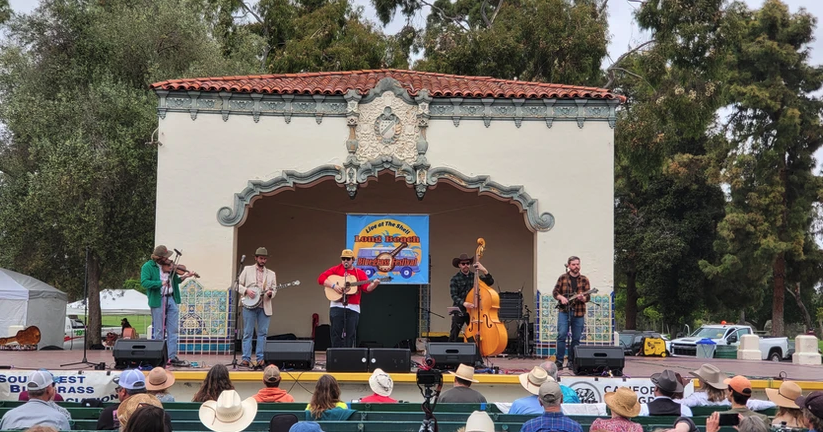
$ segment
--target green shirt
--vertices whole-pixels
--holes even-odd
[[[141,273],[141,285],[145,288],[148,299],[149,308],[157,308],[162,307],[162,282],[160,276],[160,266],[153,260],[149,260],[142,266]],[[181,300],[179,288],[179,284],[182,278],[175,274],[172,279],[173,297],[176,304],[180,304]]]

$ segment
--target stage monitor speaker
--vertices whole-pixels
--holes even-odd
[[[518,320],[523,318],[523,297],[521,292],[499,292],[500,306],[498,313],[499,318],[505,320]]]
[[[575,353],[572,368],[575,375],[601,375],[610,371],[615,376],[622,376],[622,371],[625,365],[625,355],[622,347],[616,346],[589,346],[579,345],[575,347]]]
[[[410,350],[401,348],[369,348],[369,358],[368,371],[372,373],[375,369],[379,368],[386,372],[395,372],[410,373],[411,367]]]
[[[113,350],[113,354],[115,361],[115,369],[121,369],[140,368],[149,365],[153,367],[165,367],[168,360],[166,340],[134,339],[118,339],[115,343]]]
[[[480,358],[476,345],[472,343],[442,342],[429,342],[426,346],[426,350],[427,356],[431,357],[435,362],[434,367],[438,369],[456,369],[462,363],[474,367],[476,363]]]
[[[276,341],[266,341],[264,352],[264,362],[267,364],[273,364],[282,369],[313,370],[315,363],[314,340],[278,340]]]
[[[369,348],[329,348],[326,352],[326,370],[329,372],[368,372]]]

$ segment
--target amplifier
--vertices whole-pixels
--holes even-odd
[[[115,343],[113,350],[113,354],[115,361],[115,369],[122,369],[137,368],[148,365],[155,367],[165,367],[168,360],[166,340],[134,339],[118,339]]]
[[[264,352],[264,362],[267,364],[273,364],[282,370],[283,369],[312,370],[315,364],[314,340],[278,340],[276,341],[266,341]]]
[[[500,319],[513,320],[521,319],[523,316],[523,297],[521,292],[499,292],[500,303],[500,307],[498,311],[498,315]]]
[[[474,367],[476,363],[480,358],[476,345],[472,343],[442,342],[429,342],[426,346],[426,354],[435,361],[435,368],[440,369],[456,369],[462,363]]]
[[[410,350],[401,348],[369,348],[369,355],[368,371],[372,372],[376,369],[379,368],[386,372],[398,372],[409,373],[411,370]]]
[[[611,371],[614,376],[622,376],[622,370],[625,364],[625,355],[622,347],[616,346],[589,346],[579,345],[575,347],[575,353],[572,367],[575,375],[600,375],[606,371]]]
[[[369,348],[328,348],[326,352],[326,370],[329,372],[368,372]]]

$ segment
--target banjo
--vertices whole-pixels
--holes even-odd
[[[245,287],[249,290],[252,290],[254,293],[254,297],[249,297],[243,294],[241,301],[242,306],[248,309],[255,309],[261,304],[263,296],[261,290],[256,284]],[[278,290],[292,286],[300,285],[300,280],[295,280],[290,282],[282,284],[277,285],[272,287],[273,297]]]

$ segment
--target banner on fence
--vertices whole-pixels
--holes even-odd
[[[356,266],[367,274],[370,278],[392,276],[392,281],[382,283],[399,284],[429,284],[429,215],[347,215],[347,248],[354,250]]]
[[[599,403],[604,402],[603,395],[608,392],[613,392],[620,387],[627,387],[634,391],[637,395],[640,403],[648,403],[654,399],[654,390],[655,386],[649,378],[614,378],[572,377],[560,376],[560,384],[567,386],[574,390],[577,394],[581,403]],[[691,395],[694,390],[694,383],[689,383],[684,389],[684,397]]]
[[[117,395],[115,390],[117,386],[112,380],[119,375],[120,371],[108,373],[99,372],[81,373],[74,371],[50,371],[54,375],[57,392],[65,401],[78,402],[86,398],[100,399],[105,402],[117,401]],[[32,371],[11,371],[0,371],[0,400],[18,400],[19,394],[25,390],[28,378]]]

